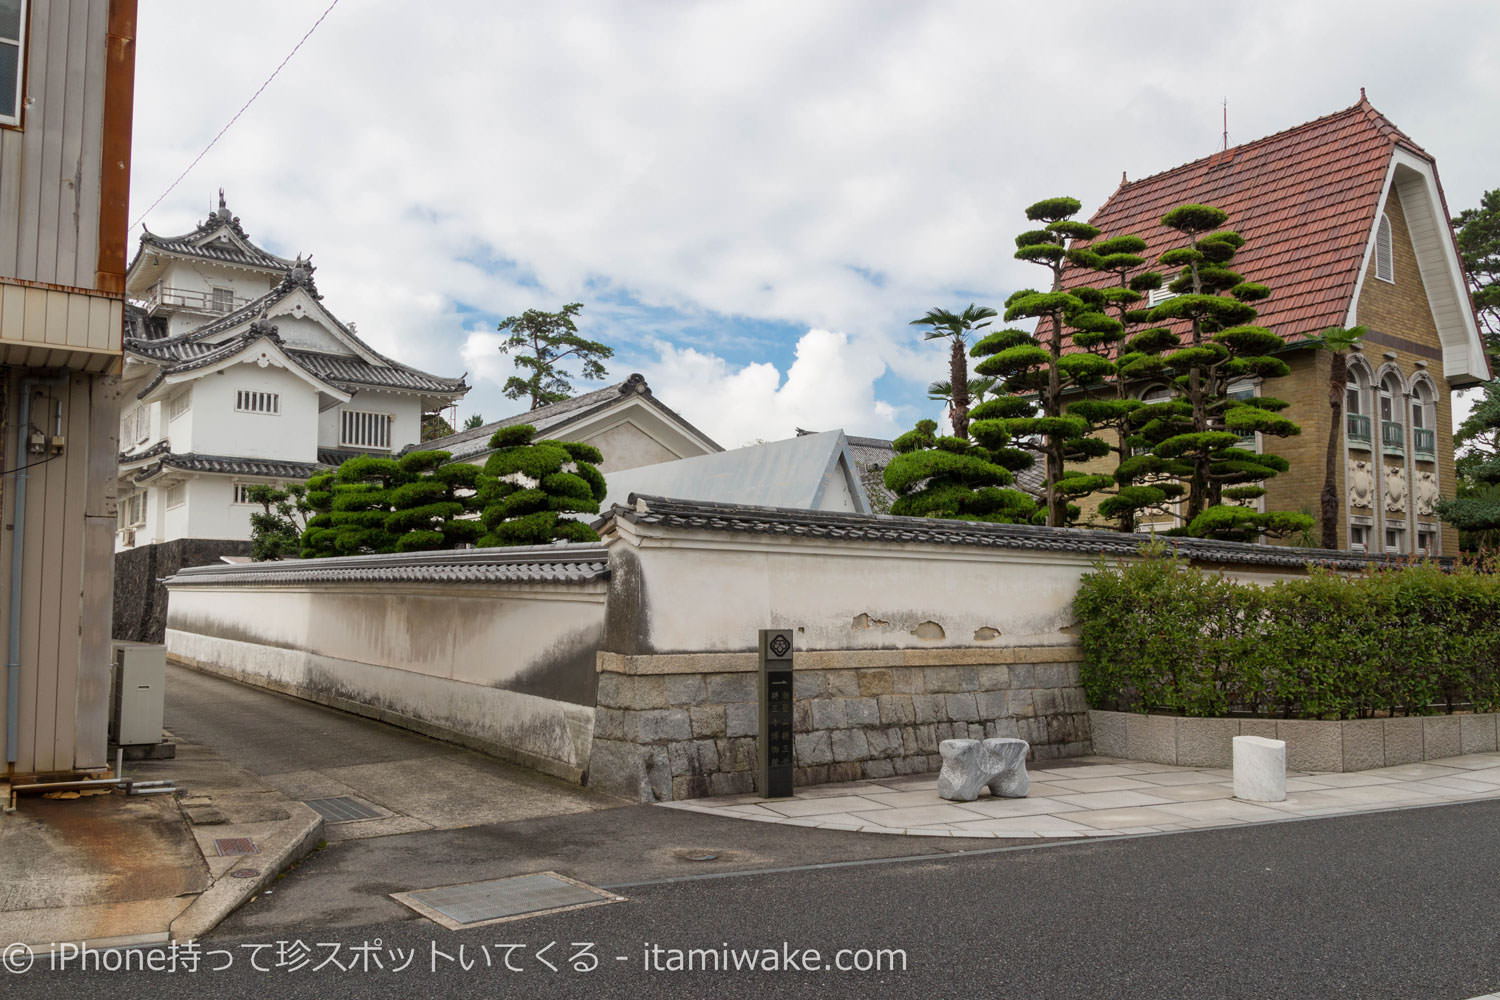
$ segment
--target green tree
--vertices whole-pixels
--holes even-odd
[[[936,421],[925,420],[893,442],[896,453],[884,471],[884,484],[897,496],[890,509],[891,514],[1006,523],[1032,523],[1039,514],[1034,500],[1027,493],[1007,487],[1013,482],[1012,469],[1026,468],[1033,459],[1018,449],[989,450],[957,436],[938,437]]]
[[[1471,293],[1481,333],[1485,339],[1487,351],[1492,355],[1500,355],[1500,188],[1484,193],[1479,208],[1467,209],[1452,220],[1458,249],[1469,279]]]
[[[248,488],[247,497],[251,503],[261,504],[262,510],[250,513],[252,551],[251,558],[255,561],[277,560],[298,555],[301,547],[301,538],[311,511],[305,500],[307,489],[303,483],[290,483],[280,487],[260,483]]]
[[[412,452],[397,459],[365,455],[347,460],[338,469],[307,480],[305,503],[312,513],[302,537],[303,558],[455,548],[475,541],[481,533],[477,517],[480,470],[464,463],[445,465],[451,454],[445,451]]]
[[[532,441],[536,429],[528,424],[497,429],[488,444],[495,452],[487,459],[479,493],[485,534],[477,541],[482,547],[543,544],[556,540],[588,542],[600,540],[598,535],[588,524],[569,515],[597,513],[606,491],[605,480],[595,465],[603,460],[599,450],[588,444],[550,440]]]
[[[475,413],[466,418],[463,424],[463,429],[466,430],[476,429],[482,427],[485,421],[481,414]]]
[[[935,398],[948,398],[953,436],[967,440],[971,397],[971,381],[968,376],[968,353],[970,337],[989,326],[989,320],[998,314],[994,309],[971,304],[960,314],[933,307],[923,318],[911,321],[909,325],[929,327],[924,332],[924,340],[949,340],[949,379],[933,383],[928,394]]]
[[[512,316],[499,323],[498,331],[509,334],[499,347],[502,353],[513,354],[513,363],[523,374],[511,375],[502,390],[509,399],[528,398],[530,410],[570,398],[573,392],[569,374],[562,366],[569,358],[580,365],[580,377],[586,380],[601,380],[607,375],[603,361],[613,356],[612,349],[602,343],[589,340],[579,335],[573,318],[582,308],[581,303],[570,303],[554,314],[530,309],[519,316]]]
[[[1044,458],[1046,524],[1057,526],[1068,523],[1077,513],[1068,501],[1111,485],[1111,477],[1066,470],[1064,463],[1098,457],[1109,452],[1109,444],[1091,435],[1092,424],[1082,416],[1063,412],[1064,393],[1097,386],[1116,372],[1107,354],[1123,334],[1123,324],[1100,311],[1101,297],[1088,298],[1062,291],[1062,272],[1069,259],[1068,242],[1098,237],[1099,229],[1071,218],[1082,206],[1075,198],[1061,197],[1041,201],[1026,209],[1027,218],[1044,226],[1017,235],[1015,258],[1039,264],[1051,271],[1049,291],[1022,290],[1008,298],[1004,319],[1009,322],[1024,318],[1036,319],[1035,333],[1009,328],[990,334],[972,348],[973,356],[984,358],[975,369],[978,374],[996,379],[1003,395],[976,408],[972,430],[977,442],[988,447],[1023,438],[1036,441]],[[1093,258],[1075,254],[1076,266],[1089,266]]]
[[[425,442],[452,435],[454,430],[451,424],[439,413],[432,413],[423,416],[420,428],[420,441]]]
[[[1315,346],[1330,353],[1329,400],[1331,420],[1326,450],[1324,483],[1320,495],[1320,547],[1327,549],[1339,548],[1338,529],[1338,513],[1340,508],[1337,481],[1343,435],[1343,408],[1348,386],[1347,356],[1350,350],[1357,344],[1367,331],[1364,326],[1351,328],[1330,327],[1317,337],[1309,339]]]
[[[1287,364],[1273,355],[1285,346],[1281,338],[1263,327],[1250,325],[1258,314],[1251,303],[1270,296],[1267,286],[1247,281],[1230,267],[1244,240],[1236,233],[1221,230],[1228,214],[1212,206],[1188,204],[1166,213],[1161,223],[1182,234],[1187,244],[1163,252],[1158,262],[1180,272],[1166,287],[1176,295],[1148,311],[1145,318],[1154,324],[1181,323],[1188,334],[1181,346],[1162,356],[1176,396],[1172,402],[1139,408],[1140,437],[1167,470],[1184,480],[1188,535],[1250,541],[1263,534],[1286,535],[1311,528],[1310,515],[1288,512],[1258,512],[1241,505],[1264,495],[1263,482],[1288,468],[1287,460],[1265,451],[1255,452],[1239,445],[1246,435],[1287,436],[1301,433],[1298,425],[1276,413],[1288,404],[1271,396],[1231,399],[1231,385],[1246,379],[1268,380],[1290,374]]]

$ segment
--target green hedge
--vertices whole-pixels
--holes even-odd
[[[1153,552],[1139,561],[1112,567],[1102,564],[1084,577],[1075,603],[1084,656],[1082,682],[1092,708],[1205,716],[1248,714],[1281,718],[1352,719],[1384,714],[1425,714],[1469,706],[1476,711],[1500,710],[1500,577],[1463,567],[1448,571],[1430,563],[1376,570],[1348,579],[1314,566],[1307,577],[1263,586],[1237,583]]]

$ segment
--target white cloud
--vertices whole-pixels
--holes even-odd
[[[721,357],[659,341],[658,360],[643,371],[657,396],[729,449],[761,440],[776,440],[793,436],[798,427],[815,431],[842,428],[850,434],[884,436],[897,431],[897,409],[875,398],[874,382],[885,372],[885,365],[871,345],[834,332],[814,328],[801,337],[796,346],[796,359],[783,377],[772,364],[755,363],[735,368]]]

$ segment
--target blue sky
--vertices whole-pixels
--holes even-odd
[[[1373,103],[1436,157],[1451,210],[1462,210],[1500,182],[1500,135],[1491,125],[1500,96],[1500,20],[1488,2],[1408,4],[1266,0],[1253,5],[940,2],[642,2],[546,4],[449,0],[419,10],[395,0],[343,0],[221,141],[144,220],[155,233],[182,233],[203,218],[222,186],[251,236],[276,253],[312,252],[327,304],[380,350],[440,375],[468,372],[474,388],[458,412],[496,418],[519,409],[498,392],[510,370],[494,328],[507,314],[583,301],[582,331],[615,347],[611,381],[640,370],[661,398],[729,447],[837,425],[854,434],[893,436],[941,408],[926,399],[926,383],[946,375],[944,353],[907,324],[934,306],[996,305],[1042,273],[1010,258],[1025,204],[1062,193],[1080,198],[1089,214],[1119,183],[1204,156],[1219,147],[1226,99],[1231,143],[1248,141],[1354,104],[1363,85]],[[140,9],[131,218],[135,221],[252,94],[327,6],[325,0],[260,0],[255,4],[144,0]]]

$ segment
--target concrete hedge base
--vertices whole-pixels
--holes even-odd
[[[1235,736],[1250,735],[1286,741],[1287,768],[1307,772],[1349,772],[1497,750],[1497,713],[1411,717],[1343,721],[1197,718],[1092,710],[1089,715],[1095,754],[1106,756],[1191,767],[1231,767],[1233,760],[1232,741]]]

